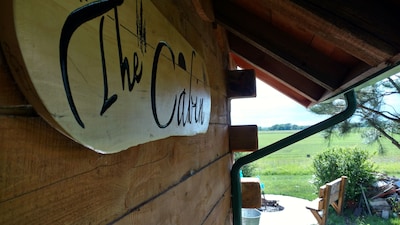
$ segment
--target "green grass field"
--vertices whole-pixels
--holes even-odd
[[[316,193],[317,189],[312,183],[313,175],[313,170],[312,165],[314,156],[320,152],[328,148],[327,141],[326,143],[320,133],[312,136],[260,159],[252,163],[255,167],[254,171],[255,175],[259,177],[264,186],[263,192],[270,194],[275,194],[291,196],[311,200],[317,197]],[[372,161],[376,164],[378,172],[382,172],[392,176],[400,177],[400,150],[393,146],[386,140],[382,141],[387,151],[382,155],[377,154],[377,145],[370,145],[364,144],[362,139],[358,133],[353,133],[345,137],[336,137],[331,141],[331,146],[352,147],[356,146],[360,148],[365,149],[374,154]],[[327,225],[347,225],[351,224],[362,225],[370,224],[381,225],[400,225],[400,219],[396,218],[392,218],[388,220],[384,220],[376,216],[369,216],[357,218],[353,217],[351,213],[345,216],[337,216],[332,212]],[[259,148],[262,148],[288,136],[296,132],[294,131],[262,131],[258,133],[259,143]]]
[[[312,167],[313,157],[318,153],[328,148],[327,144],[320,133],[312,136],[276,152],[253,163],[255,166],[255,175],[260,177],[261,182],[264,184],[264,192],[270,194],[278,194],[292,196],[311,200],[316,198],[316,188],[312,185],[313,171]],[[376,153],[372,159],[378,167],[378,171],[393,176],[400,177],[400,150],[391,145],[387,140],[383,142],[387,150],[384,155],[377,154],[377,145],[370,145],[364,144],[362,139],[358,133],[353,133],[345,137],[337,137],[331,142],[331,146],[347,146],[352,147],[356,146],[367,150],[372,153]],[[259,141],[259,149],[266,146],[292,134],[297,131],[260,131],[258,135]]]

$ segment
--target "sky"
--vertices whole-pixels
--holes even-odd
[[[278,124],[284,124],[289,123],[299,125],[313,125],[329,117],[330,116],[325,116],[317,115],[311,112],[306,108],[258,79],[256,81],[257,97],[253,98],[233,99],[231,102],[231,125],[251,125],[255,124],[261,127],[269,127]]]
[[[258,79],[256,79],[256,83],[257,97],[251,98],[233,99],[231,102],[231,125],[251,125],[255,124],[261,127],[269,127],[278,124],[284,124],[289,123],[299,125],[313,125],[329,117],[326,115],[318,115],[311,112],[306,108]],[[400,95],[393,95],[391,96],[385,97],[384,101],[391,106],[395,106],[395,108],[384,108],[386,110],[399,113],[397,107],[400,102]],[[396,79],[398,78],[394,77],[392,78]]]

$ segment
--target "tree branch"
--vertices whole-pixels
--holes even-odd
[[[394,117],[391,117],[387,115],[383,113],[385,112],[378,111],[367,107],[361,104],[359,104],[358,107],[370,112],[371,112],[378,115],[383,117],[394,122],[399,123],[400,123],[400,118],[390,113],[389,114]]]
[[[390,80],[389,81],[397,91],[399,94],[400,92],[400,85],[399,85],[390,77],[386,79]]]
[[[400,148],[400,143],[387,133],[378,125],[373,121],[369,119],[367,120],[369,124],[377,130],[388,139],[390,140],[393,145],[395,145],[399,150]]]

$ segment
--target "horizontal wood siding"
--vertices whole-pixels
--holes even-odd
[[[183,182],[175,187],[168,190],[156,199],[143,206],[135,208],[128,212],[129,214],[115,224],[140,224],[141,221],[147,221],[148,224],[159,224],[161,220],[163,224],[203,224],[206,219],[208,214],[211,212],[215,205],[218,205],[219,201],[225,197],[225,194],[228,190],[224,183],[229,181],[229,165],[230,157],[224,156],[222,159],[208,166]],[[210,179],[211,176],[215,179]]]
[[[203,193],[203,198],[211,197],[209,201],[216,201],[205,205],[204,212],[200,217],[208,214],[208,210],[219,200],[228,187],[229,179],[230,155],[223,151],[227,144],[218,140],[224,133],[225,128],[221,125],[212,125],[208,134],[191,137],[170,138],[140,146],[120,153],[109,155],[102,155],[86,149],[55,131],[39,118],[20,118],[0,117],[0,129],[8,132],[1,132],[0,157],[1,163],[0,168],[2,176],[0,184],[1,193],[0,206],[0,224],[23,224],[28,221],[32,224],[42,223],[46,224],[61,223],[69,224],[108,223],[124,216],[128,212],[142,207],[151,202],[157,205],[163,205],[157,200],[162,199],[162,195],[172,192],[177,188],[186,189],[192,192],[190,198],[196,199],[201,190],[207,190],[211,192]],[[202,204],[196,201],[188,201],[169,194],[168,203],[182,204],[189,208],[193,205],[193,211],[200,211]],[[165,206],[157,210],[165,211]],[[201,178],[202,183],[195,179]]]
[[[0,86],[1,84],[0,93],[0,107],[6,107],[6,106],[10,107],[18,105],[24,105],[28,104],[21,92],[19,90],[10,72],[9,66],[8,65],[4,57],[3,51],[0,51]]]
[[[229,117],[226,97],[225,74],[227,63],[227,52],[221,51],[215,37],[215,30],[211,24],[203,21],[197,15],[190,1],[158,1],[154,2],[203,57],[207,66],[210,81],[212,98],[211,119],[207,133],[189,137],[172,137],[140,145],[115,154],[103,155],[90,150],[64,136],[46,123],[41,117],[14,113],[0,114],[0,224],[185,224],[231,224],[230,193],[230,182],[229,173],[233,157],[229,151],[228,126]],[[29,106],[10,74],[3,56],[0,56],[0,108],[22,105]]]

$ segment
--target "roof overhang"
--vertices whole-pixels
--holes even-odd
[[[214,4],[215,21],[226,29],[231,55],[237,65],[243,68],[254,68],[258,78],[267,83],[306,107],[330,98],[372,80],[389,76],[399,71],[400,55],[400,16],[397,12],[400,8],[400,3],[392,0],[374,1],[350,0],[345,4],[334,1],[304,0],[251,0],[216,0]]]

